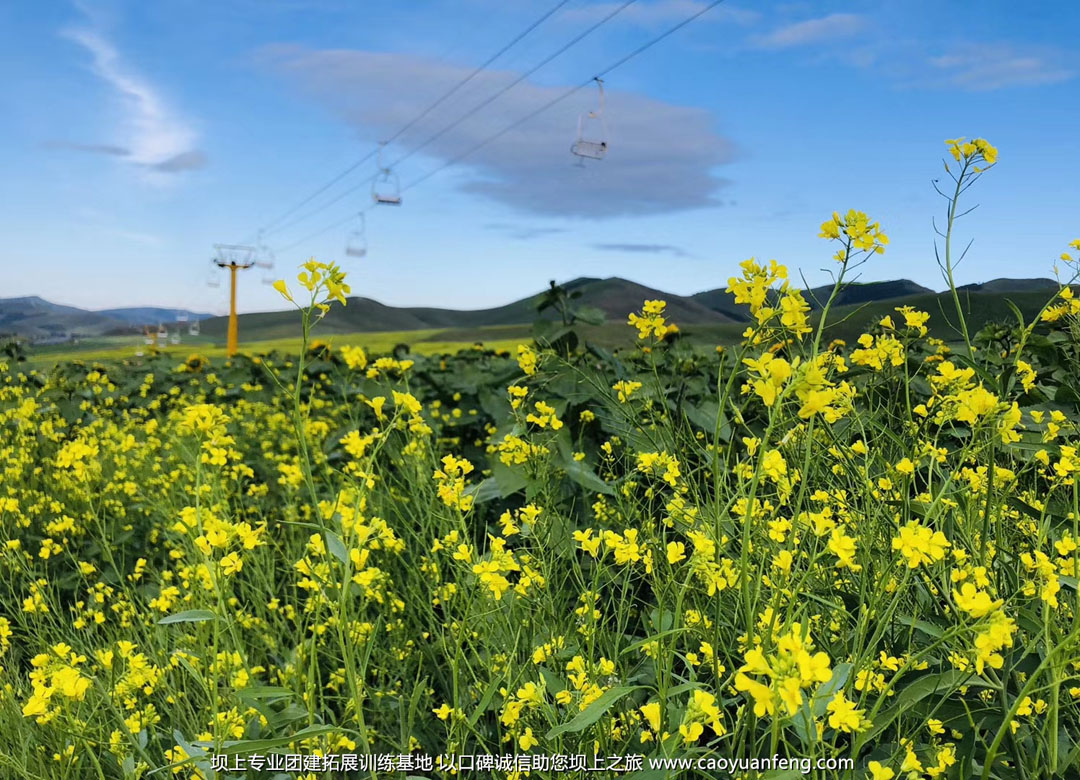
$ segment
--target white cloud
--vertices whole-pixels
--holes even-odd
[[[1007,87],[1041,85],[1065,81],[1075,76],[1075,71],[1067,67],[1059,53],[1050,50],[1023,52],[1012,45],[1000,43],[964,44],[944,54],[929,59],[929,63],[937,72],[938,84],[943,76],[945,84],[972,91],[989,91]]]
[[[609,150],[604,160],[577,167],[569,149],[575,138],[578,114],[595,107],[596,93],[588,89],[542,113],[468,156],[456,168],[459,188],[526,212],[551,216],[594,217],[660,213],[719,205],[713,195],[726,183],[714,170],[733,158],[733,145],[715,130],[713,117],[704,109],[676,105],[637,93],[619,91],[613,78],[608,82],[606,109]],[[276,47],[265,52],[270,62],[355,128],[362,139],[373,143],[390,135],[471,70],[405,54],[344,50],[311,51],[295,47]],[[462,153],[565,91],[563,86],[541,86],[525,81],[424,148],[422,165],[401,173],[403,186],[409,183],[413,171],[423,172]],[[480,99],[452,100],[401,139],[401,145],[386,155],[390,162],[468,112]],[[510,82],[517,73],[491,70],[479,74],[471,85],[477,95],[490,95]]]
[[[823,17],[790,24],[779,28],[770,33],[754,37],[751,42],[758,48],[771,49],[780,49],[830,41],[851,36],[863,29],[866,24],[861,16],[847,13],[834,13]]]
[[[162,246],[165,242],[158,236],[144,232],[119,229],[112,229],[104,231],[107,233],[127,241],[147,246],[158,247]]]
[[[123,138],[122,142],[105,144],[68,144],[70,148],[104,153],[124,158],[133,163],[159,172],[174,172],[202,166],[206,157],[194,147],[198,136],[189,123],[170,109],[156,88],[147,80],[124,65],[117,49],[100,31],[88,28],[64,29],[61,34],[81,46],[91,55],[93,71],[117,93],[125,109],[119,133]]]

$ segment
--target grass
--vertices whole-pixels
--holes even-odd
[[[489,349],[512,349],[523,340],[529,340],[528,327],[521,326],[521,339],[509,338],[496,338],[489,340],[485,329],[475,329],[468,334],[475,338],[446,339],[444,329],[328,335],[324,340],[335,348],[343,346],[360,346],[372,353],[387,353],[400,343],[408,344],[412,352],[423,355],[452,352],[472,347],[478,339]],[[42,368],[75,360],[92,361],[129,360],[135,357],[137,352],[150,352],[142,337],[121,337],[87,339],[78,345],[53,345],[34,348],[27,357],[27,365]],[[181,362],[194,352],[209,358],[225,357],[225,344],[206,337],[185,336],[181,345],[169,345],[157,352]],[[253,356],[277,352],[287,354],[297,354],[303,341],[300,337],[241,342],[241,354]],[[501,335],[508,330],[504,327],[496,327],[497,335]]]

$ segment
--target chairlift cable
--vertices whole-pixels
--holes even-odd
[[[635,2],[637,0],[627,0],[610,12],[604,17],[570,40],[554,52],[520,75],[507,85],[474,107],[470,111],[428,138],[393,163],[392,167],[398,165],[474,115],[524,80],[574,46],[601,26],[609,21]]]
[[[559,48],[490,96],[474,106],[468,111],[386,166],[392,170],[462,123],[466,121],[523,81],[564,53],[633,4],[637,0],[624,0],[624,2],[565,43]],[[380,174],[376,173],[304,215],[274,229],[275,232],[303,221],[319,213],[371,183]]]
[[[402,192],[408,191],[464,159],[490,143],[592,84],[599,78],[603,78],[712,10],[722,4],[726,0],[714,0],[710,3],[612,63],[591,77],[577,85],[570,88],[514,122],[482,140],[473,146],[403,187]],[[345,224],[357,215],[353,213],[346,217],[276,251],[286,252]],[[368,206],[362,213],[370,209]]]
[[[453,165],[509,132],[559,103],[591,85],[652,47],[702,16],[709,11],[722,4],[726,0],[715,0],[672,27],[606,67],[594,76],[569,89],[527,114],[454,157],[405,186],[402,191],[407,191]]]
[[[491,64],[544,22],[571,0],[561,0],[508,43],[431,104],[412,120],[387,139],[383,143],[388,145],[414,126],[458,90],[478,75]]]
[[[472,80],[496,60],[516,45],[567,4],[571,0],[560,0],[556,4],[534,21],[476,68],[446,91],[387,139],[384,143],[390,143],[405,133]],[[370,152],[338,174],[311,194],[263,226],[262,232],[281,229],[280,223],[332,187],[372,158],[377,153],[377,149]]]

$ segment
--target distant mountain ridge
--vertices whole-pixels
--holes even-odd
[[[481,327],[527,325],[537,318],[535,303],[540,293],[502,306],[475,310],[460,310],[425,307],[393,307],[365,297],[350,297],[346,307],[334,307],[319,325],[323,334],[421,330],[460,329],[462,333]],[[732,295],[719,288],[683,297],[617,277],[580,277],[561,284],[569,291],[581,294],[576,303],[600,308],[612,322],[624,322],[629,312],[638,311],[645,299],[661,299],[667,302],[666,315],[680,325],[719,325],[747,322],[750,317],[748,308],[734,303]],[[906,279],[849,285],[838,297],[835,306],[900,304],[909,300],[930,307],[939,293]],[[249,334],[248,338],[276,339],[296,336],[300,315],[293,310],[239,315],[241,332]],[[1010,282],[1021,295],[1043,288],[1049,280],[993,280],[983,284],[997,296]],[[223,338],[228,318],[216,317],[203,322],[203,333],[214,338]],[[822,286],[804,292],[812,308],[817,309],[827,300],[832,288]]]
[[[0,335],[17,336],[34,340],[62,340],[67,338],[123,334],[141,330],[143,326],[174,323],[180,314],[190,319],[205,320],[213,315],[159,307],[118,308],[100,311],[93,311],[52,303],[38,296],[0,299]]]
[[[136,307],[91,311],[51,303],[37,296],[0,299],[0,335],[14,334],[35,340],[139,332],[144,325],[175,324],[178,315],[202,321],[202,333],[213,339],[224,338],[228,318],[160,307]],[[536,294],[494,308],[463,310],[429,307],[394,307],[366,297],[350,297],[346,307],[334,306],[319,326],[324,334],[341,333],[460,329],[530,324],[536,317]],[[579,277],[561,285],[579,296],[575,302],[602,310],[611,321],[624,321],[629,312],[638,310],[645,299],[665,299],[669,319],[681,325],[719,325],[749,321],[749,312],[746,306],[735,304],[732,295],[720,287],[687,296],[676,295],[618,277]],[[934,306],[939,293],[906,279],[851,284],[839,294],[834,306],[853,306],[908,302],[920,307]],[[240,314],[240,330],[259,339],[289,338],[296,334],[300,315],[294,310]],[[959,287],[962,292],[982,298],[1050,292],[1058,285],[1053,279],[1000,279]],[[813,310],[823,306],[832,290],[828,285],[803,291]]]

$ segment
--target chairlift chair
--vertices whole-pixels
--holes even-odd
[[[583,166],[585,159],[591,159],[600,160],[604,158],[608,149],[606,120],[604,116],[605,102],[602,78],[595,78],[599,92],[597,109],[579,115],[576,141],[571,146],[571,152],[579,158],[579,164]],[[599,137],[585,138],[589,120],[599,125]]]
[[[386,205],[401,206],[402,202],[398,175],[389,169],[384,169],[377,175],[372,187],[372,197],[375,204]]]
[[[366,230],[365,218],[362,212],[359,215],[359,226],[348,234],[346,240],[345,255],[351,257],[360,258],[365,257],[367,253]]]
[[[274,265],[273,261],[258,261],[254,264],[262,270],[261,281],[263,285],[273,285],[276,280],[273,273]]]
[[[263,282],[270,275],[274,268],[276,260],[274,252],[266,245],[262,239],[262,231],[260,231],[260,236],[256,246],[255,258],[254,265],[263,270]]]
[[[188,331],[189,335],[196,336],[200,335],[200,321],[197,319],[192,319],[188,326]]]
[[[371,193],[374,203],[381,205],[389,205],[400,206],[402,202],[400,183],[398,176],[392,169],[383,163],[382,158],[383,150],[385,143],[380,144],[377,163],[379,170],[373,181]]]

